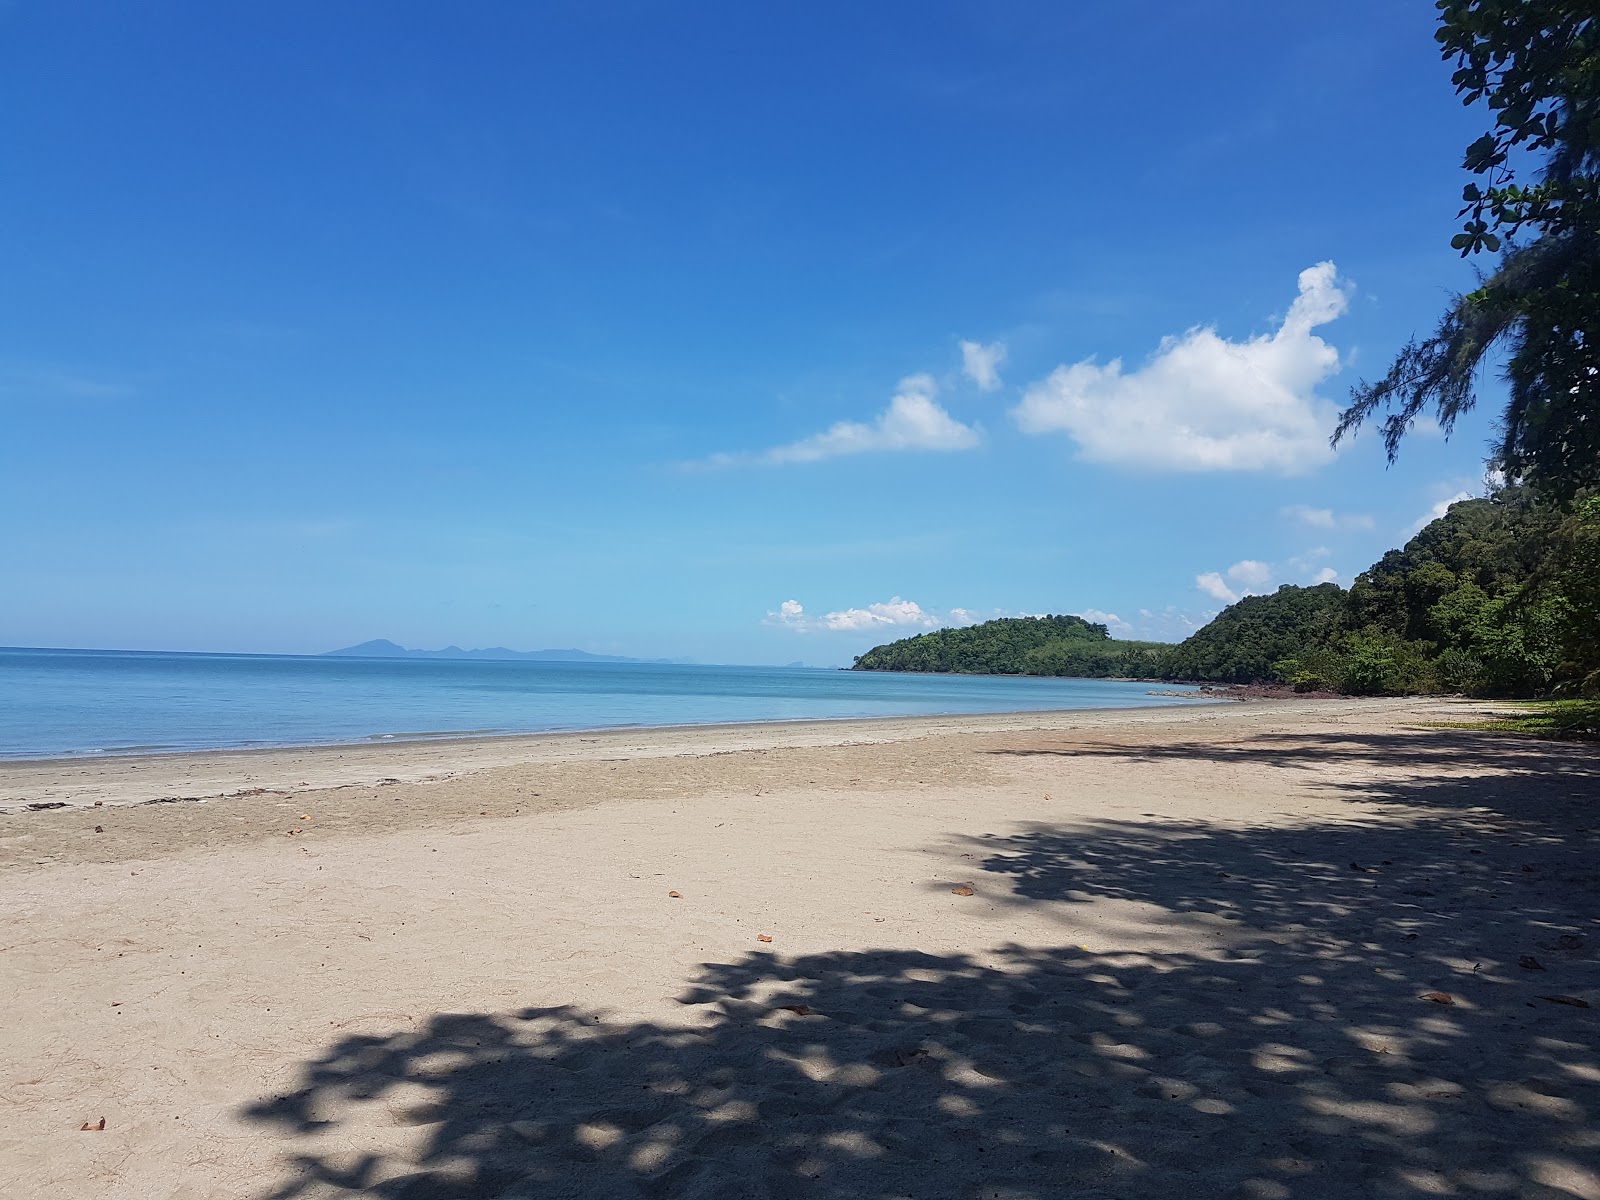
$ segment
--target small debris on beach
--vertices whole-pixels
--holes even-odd
[[[1539,997],[1551,1003],[1586,1009],[1592,1006],[1586,1001],[1580,998],[1568,995],[1548,995]]]
[[[1534,971],[1541,971],[1546,969],[1544,967],[1535,956],[1526,954],[1519,957],[1518,962],[1519,967],[1525,970]]]
[[[786,1004],[776,1006],[778,1009],[788,1011],[800,1016],[804,1016],[812,1014],[815,1011],[805,1004]]]
[[[681,893],[675,890],[673,890],[668,892],[669,898],[679,899],[683,898]]]
[[[770,943],[774,940],[771,935],[763,934],[757,934],[757,942]]]
[[[103,1131],[106,1127],[106,1119],[102,1116],[97,1123],[93,1124],[86,1122],[82,1124],[80,1131]]]
[[[1453,1005],[1457,1002],[1450,994],[1440,991],[1431,991],[1422,993],[1419,997],[1420,999],[1443,1005]]]
[[[967,897],[975,895],[975,890],[969,885],[964,884],[951,889],[951,894],[958,896]]]

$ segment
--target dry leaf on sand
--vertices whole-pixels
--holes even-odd
[[[1435,1003],[1445,1005],[1451,1005],[1455,1004],[1455,1000],[1450,994],[1440,991],[1429,991],[1421,994],[1418,998]]]
[[[1568,995],[1547,995],[1540,998],[1552,1003],[1581,1008],[1589,1008],[1590,1006],[1588,1002],[1580,998]]]
[[[951,889],[951,894],[966,897],[972,896],[976,893],[970,885],[962,885]]]
[[[757,937],[758,942],[767,943],[771,943],[773,940],[772,936],[765,934],[758,934]]]

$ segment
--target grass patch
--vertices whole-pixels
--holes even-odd
[[[1469,722],[1445,722],[1429,723],[1429,728],[1439,728],[1516,734],[1553,739],[1600,739],[1600,700],[1567,699],[1517,702],[1515,706],[1520,711],[1497,719]]]

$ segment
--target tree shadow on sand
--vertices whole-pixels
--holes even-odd
[[[682,1021],[615,1024],[574,1008],[437,1015],[419,1029],[385,1037],[348,1037],[306,1066],[299,1087],[249,1112],[282,1138],[289,1157],[274,1199],[365,1195],[404,1200],[474,1197],[1118,1197],[1600,1197],[1600,1012],[1546,997],[1597,1000],[1595,842],[1584,826],[1596,761],[1524,763],[1516,780],[1489,774],[1384,785],[1384,798],[1415,810],[1410,821],[1228,829],[1203,824],[1039,826],[973,841],[979,894],[1076,920],[1086,905],[1135,904],[1142,923],[1183,933],[1184,952],[1105,953],[1068,945],[939,956],[901,949],[788,958],[761,953],[706,967],[681,996]]]

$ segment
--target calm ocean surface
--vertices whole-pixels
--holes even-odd
[[[21,649],[0,649],[0,759],[335,743],[637,726],[1171,705],[1191,701],[1149,695],[1170,685],[1091,680],[858,673],[824,669],[592,663],[396,660]]]

